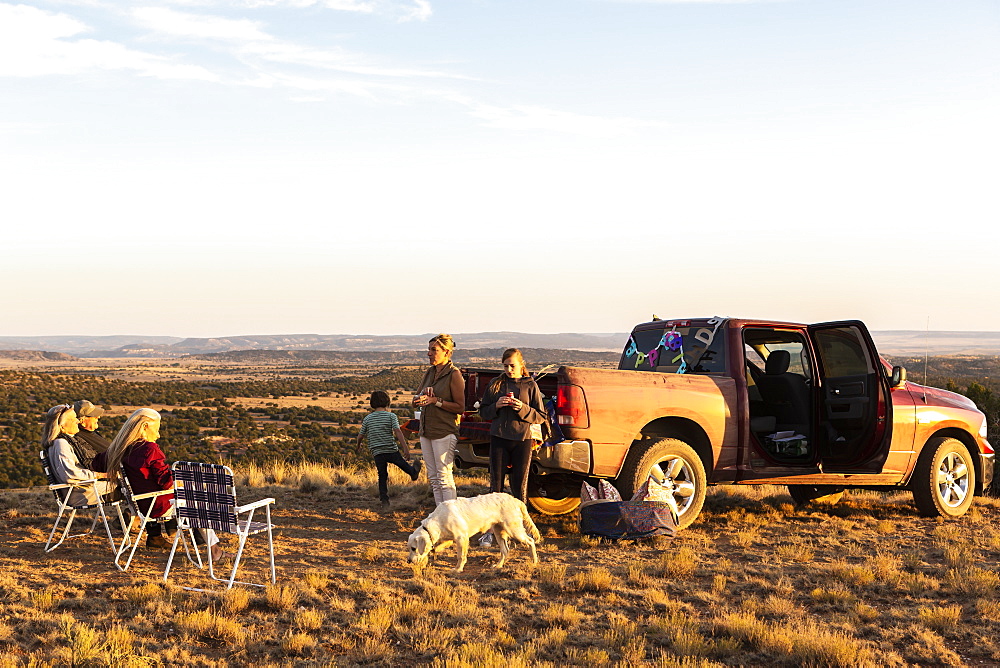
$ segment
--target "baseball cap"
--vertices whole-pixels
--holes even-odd
[[[79,400],[74,403],[74,409],[78,418],[91,417],[97,418],[103,414],[104,410],[100,407],[96,406],[91,402],[87,400]]]

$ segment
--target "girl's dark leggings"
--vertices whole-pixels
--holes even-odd
[[[491,435],[490,444],[490,470],[491,492],[504,492],[504,477],[509,467],[509,478],[511,494],[523,502],[527,501],[527,484],[532,452],[532,440],[511,440]]]

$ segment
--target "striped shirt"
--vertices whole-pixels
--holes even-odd
[[[393,431],[399,428],[399,423],[396,415],[390,411],[376,410],[368,414],[363,421],[360,433],[361,437],[367,437],[367,443],[372,455],[383,454],[391,454],[398,451],[398,445]]]

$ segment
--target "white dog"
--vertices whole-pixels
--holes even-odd
[[[470,537],[478,533],[492,532],[501,550],[501,557],[496,567],[503,567],[509,551],[507,538],[511,537],[529,546],[534,564],[538,562],[536,542],[542,540],[537,528],[531,519],[524,503],[509,494],[496,492],[469,498],[459,498],[442,502],[408,538],[408,562],[421,566],[425,566],[432,551],[444,549],[454,541],[459,561],[454,572],[462,572],[466,563]]]

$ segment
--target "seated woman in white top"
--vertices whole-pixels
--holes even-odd
[[[52,472],[57,480],[64,483],[77,484],[89,479],[97,479],[96,485],[74,488],[69,499],[71,505],[97,504],[97,494],[105,495],[115,488],[107,479],[107,474],[94,471],[83,467],[81,461],[85,459],[83,450],[73,437],[79,432],[79,420],[71,405],[63,404],[51,408],[46,414],[42,432],[41,445],[47,452]]]

